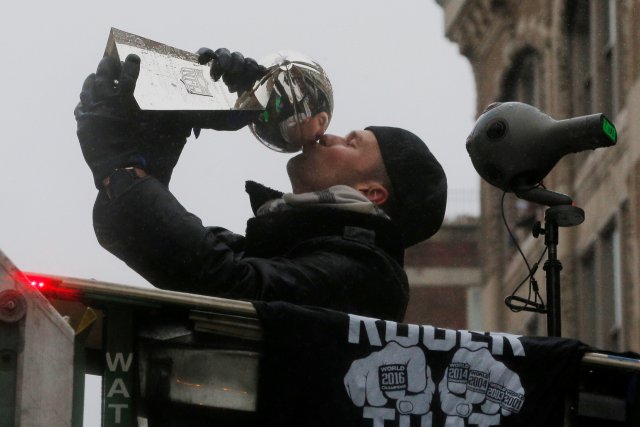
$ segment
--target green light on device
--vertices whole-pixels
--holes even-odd
[[[605,134],[611,139],[611,141],[615,143],[617,140],[617,132],[615,127],[607,118],[603,116],[602,119],[602,129]]]

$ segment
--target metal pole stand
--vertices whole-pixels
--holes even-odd
[[[581,208],[571,205],[556,205],[548,208],[545,212],[545,225],[544,230],[538,226],[534,228],[534,237],[538,237],[541,232],[544,232],[545,238],[545,245],[547,248],[547,259],[544,264],[543,268],[546,273],[547,315],[547,330],[548,336],[561,336],[561,308],[560,285],[560,272],[563,266],[557,257],[557,246],[559,242],[559,227],[567,227],[579,225],[585,220],[584,212]]]
[[[545,212],[545,225],[543,229],[538,221],[533,228],[533,236],[537,238],[544,233],[547,250],[547,258],[543,268],[546,273],[547,315],[547,330],[548,336],[561,336],[561,309],[560,286],[560,272],[563,266],[557,257],[557,246],[559,242],[559,237],[558,227],[565,227],[576,226],[584,222],[585,216],[583,209],[573,205],[573,201],[569,196],[538,187],[516,192],[516,196],[522,199],[545,205],[550,206]]]

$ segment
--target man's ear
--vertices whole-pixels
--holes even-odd
[[[356,187],[363,194],[372,202],[378,205],[383,205],[387,200],[389,195],[388,191],[385,187],[380,184],[376,182],[369,182],[371,183],[362,184]]]

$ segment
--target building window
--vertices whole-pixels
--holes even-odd
[[[602,62],[602,75],[603,89],[601,107],[604,113],[613,118],[617,112],[617,108],[618,104],[617,99],[618,93],[617,89],[618,69],[616,65],[617,55],[616,49],[617,39],[617,31],[616,0],[608,0],[604,1],[597,1],[596,6],[599,10],[601,30],[598,32],[601,39],[599,43],[600,49],[600,59]]]
[[[619,95],[618,84],[620,79],[618,63],[617,8],[617,0],[591,0],[590,37],[592,48],[592,62],[591,67],[594,79],[592,98],[592,112],[603,112],[611,118],[615,117],[619,107]]]
[[[572,0],[567,3],[565,18],[567,36],[568,56],[567,61],[569,65],[568,73],[571,104],[567,114],[574,117],[597,113],[603,113],[613,120],[620,107],[620,85],[621,79],[619,62],[618,31],[618,0]],[[585,159],[591,155],[592,151],[585,151],[575,156],[575,165],[585,164]]]
[[[595,304],[596,300],[596,287],[595,248],[591,247],[581,258],[579,264],[579,275],[580,279],[577,289],[579,313],[578,314],[578,322],[579,338],[587,343],[595,344],[597,335],[596,330],[596,309]]]
[[[601,304],[603,341],[606,348],[613,350],[622,350],[621,342],[622,322],[622,284],[620,248],[620,234],[617,228],[612,227],[602,236],[602,253],[601,290]]]
[[[567,22],[569,53],[569,80],[571,84],[571,116],[581,116],[591,113],[592,99],[591,93],[592,89],[591,59],[590,40],[590,12],[589,3],[581,0],[575,0],[568,3],[567,11]]]
[[[503,92],[502,101],[517,101],[533,105],[539,108],[543,108],[543,94],[541,88],[542,74],[540,63],[540,56],[532,47],[528,47],[521,50],[515,57],[511,68],[505,77],[503,85]]]
[[[619,229],[613,224],[604,231],[599,237],[597,242],[581,257],[579,265],[579,275],[580,279],[577,291],[579,311],[578,317],[580,334],[579,338],[590,344],[610,350],[617,351],[623,350],[623,282],[621,248],[621,235]]]
[[[604,113],[613,119],[620,108],[620,74],[618,44],[618,0],[575,0],[567,2],[566,23],[568,37],[570,73],[572,102],[571,115],[577,116],[600,112]]]

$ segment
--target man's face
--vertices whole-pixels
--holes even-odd
[[[304,144],[302,153],[290,159],[287,165],[287,170],[294,193],[300,193],[323,190],[335,185],[348,185],[356,188],[358,184],[371,180],[372,172],[381,166],[382,160],[378,142],[373,132],[365,130],[358,130],[351,132],[344,137],[326,134],[320,137],[319,143],[313,142]]]

